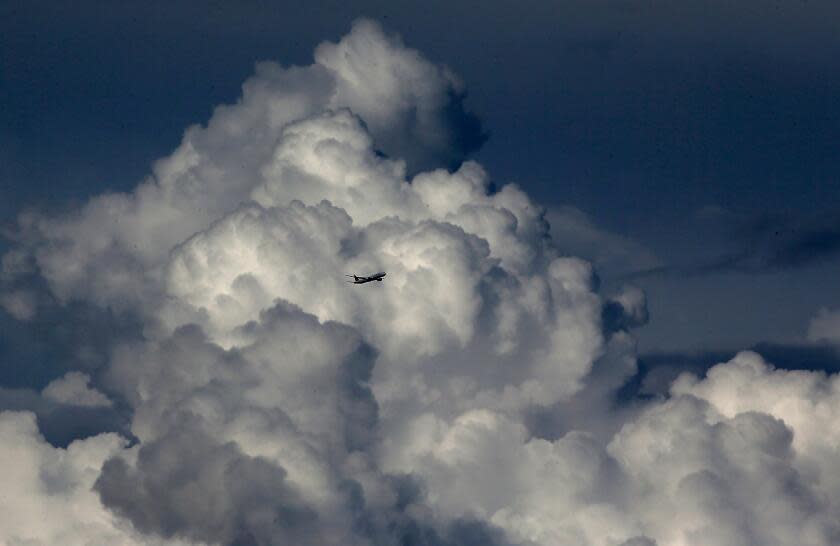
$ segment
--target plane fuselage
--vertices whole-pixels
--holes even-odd
[[[362,284],[370,282],[377,281],[381,282],[386,275],[386,272],[381,272],[368,276],[362,276],[352,275],[353,279],[352,284]]]

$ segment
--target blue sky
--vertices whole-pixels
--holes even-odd
[[[637,333],[643,351],[732,349],[764,341],[796,341],[820,307],[840,306],[840,291],[836,290],[840,191],[840,165],[835,156],[840,137],[838,8],[835,3],[704,2],[692,0],[676,7],[661,3],[625,2],[427,3],[415,4],[322,2],[302,9],[281,3],[149,2],[130,4],[33,2],[4,4],[0,33],[2,122],[0,126],[2,199],[0,214],[7,224],[23,207],[59,208],[106,190],[128,190],[149,172],[151,162],[175,148],[188,124],[206,122],[216,105],[234,101],[256,60],[271,59],[286,64],[309,64],[312,47],[324,39],[339,37],[360,14],[380,21],[432,59],[449,65],[467,84],[466,106],[480,118],[490,138],[474,156],[500,185],[515,180],[547,207],[571,206],[585,213],[599,229],[630,239],[659,260],[663,270],[629,278],[648,292],[652,321]],[[803,259],[773,262],[766,254],[801,242]],[[598,270],[606,288],[625,283],[628,266]]]

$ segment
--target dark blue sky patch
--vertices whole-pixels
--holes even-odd
[[[31,411],[36,415],[39,429],[45,440],[55,447],[65,448],[73,441],[106,432],[115,432],[130,440],[135,439],[130,429],[131,409],[119,402],[111,407],[90,407],[76,406],[55,402],[30,389],[12,389],[0,387],[0,411]]]
[[[72,303],[65,306],[52,305],[42,309],[32,321],[18,321],[0,309],[0,385],[10,388],[42,389],[46,384],[70,370],[81,370],[93,376],[108,363],[111,350],[116,344],[139,339],[142,334],[138,319],[124,314],[118,314],[88,304]]]

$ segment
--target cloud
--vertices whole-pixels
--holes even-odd
[[[180,145],[132,193],[99,195],[77,210],[55,215],[33,212],[20,215],[14,250],[3,259],[4,294],[25,288],[39,293],[29,326],[49,312],[66,322],[92,311],[97,325],[119,316],[130,326],[109,330],[86,371],[62,369],[47,381],[2,393],[20,408],[49,416],[44,407],[126,415],[129,430],[90,436],[58,449],[41,438],[32,413],[0,412],[1,454],[23,472],[6,478],[18,494],[3,498],[16,520],[0,528],[2,542],[121,543],[427,545],[562,544],[601,546],[797,544],[827,546],[840,538],[836,427],[837,375],[775,369],[755,353],[742,353],[700,375],[681,375],[651,398],[620,399],[639,369],[631,331],[649,319],[645,294],[632,286],[602,296],[593,264],[569,254],[606,244],[606,262],[633,263],[651,258],[625,238],[603,232],[573,210],[550,216],[513,183],[494,189],[480,164],[463,160],[469,117],[461,108],[462,88],[456,77],[369,22],[361,21],[338,43],[318,46],[315,64],[303,68],[261,63],[237,103],[217,108],[207,125],[188,128]],[[344,273],[388,272],[383,283],[347,285]]]
[[[405,501],[402,481],[380,470],[374,456],[379,438],[379,408],[369,384],[376,353],[351,327],[333,322],[322,323],[290,304],[279,303],[242,328],[241,336],[254,341],[227,351],[210,342],[196,326],[184,326],[164,341],[126,348],[117,354],[108,381],[135,408],[132,429],[141,441],[137,457],[116,457],[106,462],[96,486],[104,503],[131,521],[141,531],[164,537],[228,544],[340,543],[344,544],[393,543],[395,529],[426,534],[429,544],[449,544],[449,535],[460,537],[454,544],[469,544],[470,536],[497,536],[500,532],[482,521],[469,525],[469,518],[441,518],[438,524],[409,508],[424,501],[418,493]],[[197,499],[219,499],[207,504]]]
[[[831,544],[840,532],[833,515],[837,509],[833,471],[832,424],[827,422],[838,399],[833,387],[821,388],[827,377],[819,373],[776,371],[754,353],[742,353],[730,362],[713,367],[705,379],[687,376],[676,382],[669,399],[652,404],[622,427],[606,446],[584,432],[569,432],[553,442],[532,438],[524,427],[498,414],[486,411],[470,412],[449,423],[436,423],[428,450],[401,463],[425,478],[439,498],[435,505],[447,513],[466,511],[481,514],[503,528],[516,540],[548,544],[618,544],[631,539],[666,544]]]
[[[838,529],[831,516],[834,511],[831,480],[812,481],[813,472],[829,471],[812,467],[814,455],[826,448],[825,442],[809,443],[818,426],[817,406],[835,403],[830,396],[808,395],[801,387],[824,380],[820,373],[772,371],[757,355],[744,353],[728,363],[713,368],[705,381],[685,378],[674,385],[671,400],[653,407],[635,422],[624,427],[608,447],[632,477],[636,488],[633,498],[638,505],[637,513],[648,521],[650,535],[662,543],[709,544],[776,544],[799,543],[829,544],[836,540]],[[752,395],[738,394],[748,387]],[[830,466],[830,459],[815,455]]]
[[[742,220],[742,225],[736,228],[743,245],[742,251],[734,253],[728,258],[721,259],[718,267],[748,270],[771,270],[806,266],[827,261],[837,256],[840,251],[840,220],[834,215],[825,215],[813,218],[792,218],[780,215],[770,215],[752,219]]]
[[[597,266],[599,271],[612,276],[617,276],[634,271],[654,269],[662,266],[661,260],[649,249],[640,243],[628,237],[610,232],[595,224],[590,217],[580,210],[570,206],[550,207],[546,216],[551,226],[551,237],[559,249],[563,252],[590,260]]]
[[[75,440],[97,435],[106,432],[116,432],[127,438],[133,438],[129,429],[130,418],[122,405],[116,405],[105,395],[90,385],[90,377],[81,372],[74,371],[52,381],[41,392],[28,388],[11,388],[0,385],[0,412],[28,412],[37,417],[38,425],[37,429],[50,444],[57,447],[66,447]]]
[[[611,332],[643,326],[649,320],[649,315],[645,293],[641,289],[631,286],[625,286],[620,293],[610,299],[604,306],[602,312],[603,327],[607,332]]]
[[[623,389],[626,396],[640,395],[645,396],[667,394],[673,381],[681,374],[687,372],[700,376],[705,375],[709,369],[720,363],[731,360],[739,351],[719,350],[718,351],[674,352],[663,352],[643,353],[638,356],[639,373]],[[759,354],[778,369],[820,371],[831,374],[840,372],[840,353],[833,344],[822,341],[812,341],[786,344],[762,342],[754,345],[748,349]]]
[[[720,250],[716,256],[688,265],[662,265],[639,269],[626,275],[629,279],[656,276],[702,276],[729,273],[757,274],[806,267],[833,261],[840,255],[840,221],[835,214],[825,214],[812,217],[795,217],[779,214],[767,214],[750,217],[740,216],[719,207],[706,207],[697,212],[697,218],[703,225],[699,227],[711,240],[721,239],[713,246]]]
[[[823,308],[819,311],[818,315],[811,320],[808,330],[808,339],[817,342],[821,341],[836,344],[840,343],[840,311]]]
[[[79,372],[69,372],[62,377],[51,382],[44,388],[42,395],[52,401],[69,405],[87,407],[109,407],[114,404],[104,394],[89,386],[90,378],[87,374]]]
[[[35,295],[31,292],[22,290],[18,291],[8,292],[0,295],[0,306],[16,319],[23,321],[29,320],[35,316],[36,312],[36,306]]]
[[[431,63],[417,51],[405,47],[398,37],[386,36],[378,25],[368,20],[355,21],[352,32],[338,42],[321,44],[315,51],[315,61],[336,74],[336,91],[330,107],[349,107],[363,118],[378,142],[378,147],[387,154],[406,160],[411,170],[426,169],[439,165],[457,166],[464,156],[480,147],[486,138],[478,118],[464,110],[463,101],[465,97],[464,85],[456,75],[446,68]]]
[[[186,130],[182,143],[174,152],[154,165],[153,173],[130,194],[105,194],[93,199],[75,213],[50,217],[34,213],[21,214],[16,237],[30,252],[15,251],[4,256],[4,272],[11,276],[36,267],[60,301],[81,299],[124,309],[159,296],[155,291],[155,268],[161,266],[170,249],[229,212],[264,182],[270,182],[272,175],[261,170],[282,168],[283,151],[295,145],[291,122],[346,109],[374,117],[363,121],[366,129],[359,137],[375,150],[383,149],[398,159],[384,163],[401,178],[407,168],[404,158],[420,154],[422,161],[436,165],[458,165],[464,156],[456,153],[452,141],[469,141],[471,137],[462,134],[463,123],[454,123],[450,117],[473,119],[459,109],[460,85],[449,71],[426,60],[418,52],[405,48],[397,37],[388,36],[372,22],[360,21],[340,44],[322,43],[311,66],[285,68],[272,62],[258,63],[255,75],[243,84],[242,98],[235,104],[218,107],[205,127],[193,126]],[[277,140],[285,132],[290,142],[277,150]],[[320,160],[329,154],[329,142],[315,156]],[[434,150],[445,150],[447,158],[434,156]],[[394,92],[394,101],[380,98]]]
[[[64,449],[51,446],[40,436],[34,414],[26,412],[1,412],[0,417],[0,460],[5,467],[14,471],[4,472],[1,479],[3,493],[0,497],[0,542],[11,545],[24,544],[62,544],[83,546],[87,544],[154,545],[163,543],[138,534],[104,507],[92,488],[104,460],[124,449],[124,440],[114,433],[102,434],[73,442]],[[185,543],[171,542],[172,545]]]
[[[106,462],[95,486],[105,504],[131,521],[140,532],[156,534],[168,538],[177,534],[200,542],[231,544],[322,544],[327,539],[319,531],[316,513],[298,499],[295,490],[286,483],[284,470],[265,459],[244,456],[233,443],[219,445],[198,431],[183,427],[154,442],[144,444],[138,451],[136,469],[132,469],[122,459],[116,458]]]

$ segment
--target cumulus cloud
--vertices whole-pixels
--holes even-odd
[[[567,211],[553,228],[544,210],[513,183],[494,189],[480,164],[463,160],[480,134],[477,122],[462,109],[463,87],[456,77],[370,22],[360,21],[339,43],[319,45],[310,67],[260,64],[236,104],[219,107],[206,125],[188,128],[180,145],[131,193],[101,195],[69,214],[21,214],[14,249],[3,259],[5,292],[10,299],[33,277],[43,301],[90,306],[138,321],[141,335],[114,338],[96,375],[72,371],[27,394],[42,403],[126,412],[129,431],[93,435],[57,449],[42,439],[31,413],[0,413],[3,465],[25,470],[5,478],[14,491],[0,537],[3,543],[119,543],[426,545],[565,544],[601,546],[797,544],[826,546],[840,539],[836,415],[837,376],[776,370],[754,353],[743,353],[699,376],[681,375],[664,395],[618,407],[618,392],[638,371],[632,331],[649,318],[644,292],[629,286],[610,296],[601,295],[592,263],[569,255],[604,241],[617,250],[628,244]],[[344,273],[388,272],[384,283],[346,285]],[[37,306],[18,317],[37,321]]]
[[[503,528],[516,540],[544,544],[610,544],[635,543],[682,544],[832,544],[838,539],[835,447],[831,421],[838,398],[834,385],[838,379],[813,372],[776,371],[754,353],[745,353],[712,369],[705,380],[686,375],[674,384],[670,399],[653,404],[625,424],[605,446],[584,432],[569,432],[553,442],[531,437],[525,427],[489,410],[468,412],[450,423],[428,423],[423,453],[399,459],[396,463],[425,477],[439,497],[435,505],[449,514],[467,510],[484,516]]]
[[[399,38],[386,36],[376,24],[366,20],[354,22],[353,31],[336,44],[323,43],[315,51],[315,61],[336,74],[336,91],[330,106],[347,106],[362,117],[379,142],[378,147],[388,154],[404,159],[412,169],[433,167],[442,164],[448,166],[457,165],[464,156],[479,147],[486,137],[477,118],[464,110],[465,87],[462,81],[447,68],[433,64],[417,51],[405,47]]]

